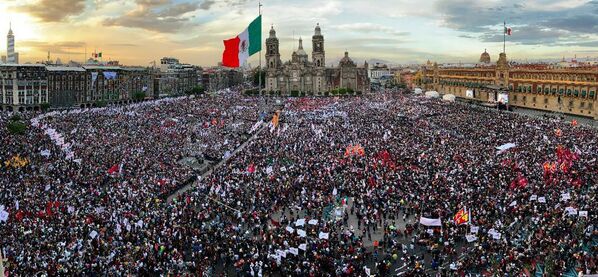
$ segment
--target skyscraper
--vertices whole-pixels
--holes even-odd
[[[12,64],[17,63],[16,57],[15,54],[15,44],[13,32],[10,23],[9,27],[9,31],[7,37],[7,63]]]

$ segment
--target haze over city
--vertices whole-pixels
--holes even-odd
[[[566,0],[499,1],[443,0],[414,2],[405,0],[377,1],[336,0],[326,1],[307,0],[303,1],[267,0],[263,2],[263,35],[273,24],[281,41],[281,56],[289,57],[299,37],[308,38],[312,35],[314,26],[319,23],[326,38],[328,56],[340,58],[345,50],[349,50],[356,61],[377,59],[392,63],[421,63],[429,59],[440,62],[475,62],[483,50],[487,48],[494,61],[502,49],[502,36],[503,20],[514,30],[506,43],[510,59],[552,60],[564,57],[595,57],[598,53],[598,1]],[[6,45],[6,34],[11,21],[16,40],[16,48],[23,63],[45,60],[49,50],[53,58],[82,61],[95,51],[102,52],[105,59],[119,60],[122,64],[145,65],[164,56],[175,56],[189,63],[200,65],[215,65],[220,61],[223,47],[222,41],[239,33],[258,13],[258,1],[232,0],[217,1],[149,0],[18,0],[2,0],[0,4],[0,32],[0,45]],[[248,60],[257,65],[257,55]]]

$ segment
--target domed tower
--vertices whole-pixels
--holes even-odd
[[[304,49],[303,50],[302,38],[299,38],[299,45],[298,50],[293,53],[293,62],[301,63],[305,64],[308,60],[308,56]]]
[[[321,35],[321,30],[319,24],[319,22],[315,28],[315,32],[313,36],[312,37],[312,58],[314,66],[319,67],[325,67],[325,59],[324,42],[324,38],[322,34]]]
[[[279,41],[277,37],[276,36],[276,32],[272,26],[269,34],[269,38],[267,39],[266,40],[266,58],[267,68],[270,69],[275,69],[279,67],[281,65],[279,49]]]
[[[485,50],[481,55],[479,61],[480,63],[489,64],[491,63],[491,59],[489,53],[487,53],[486,48]]]

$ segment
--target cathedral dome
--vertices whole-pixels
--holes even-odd
[[[481,55],[479,61],[481,63],[490,63],[491,61],[491,59],[489,53],[487,53],[486,48],[485,50]]]
[[[301,56],[307,56],[307,54],[303,48],[302,41],[301,37],[299,40],[299,46],[298,50],[294,52],[296,55]]]
[[[345,52],[345,56],[340,60],[340,64],[343,65],[350,65],[354,64],[354,63],[350,57],[349,58],[348,52]]]
[[[320,36],[321,34],[321,30],[318,22],[317,25],[315,28],[315,35]]]
[[[276,36],[276,32],[273,27],[273,25],[272,25],[269,33],[270,37],[271,38],[275,38]]]

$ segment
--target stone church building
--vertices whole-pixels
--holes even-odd
[[[315,32],[312,38],[312,58],[310,62],[307,52],[303,49],[303,40],[300,37],[298,49],[292,53],[291,60],[283,63],[280,58],[279,45],[279,41],[276,36],[276,32],[272,26],[269,36],[266,40],[266,65],[267,67],[265,88],[267,92],[279,92],[284,95],[288,95],[293,91],[306,93],[308,95],[322,95],[326,92],[336,89],[343,88],[350,89],[356,92],[368,92],[370,87],[370,82],[368,76],[368,65],[366,61],[363,67],[359,67],[352,61],[347,52],[345,52],[345,56],[341,59],[337,67],[330,68],[325,66],[325,57],[324,39],[319,24],[315,28]]]

